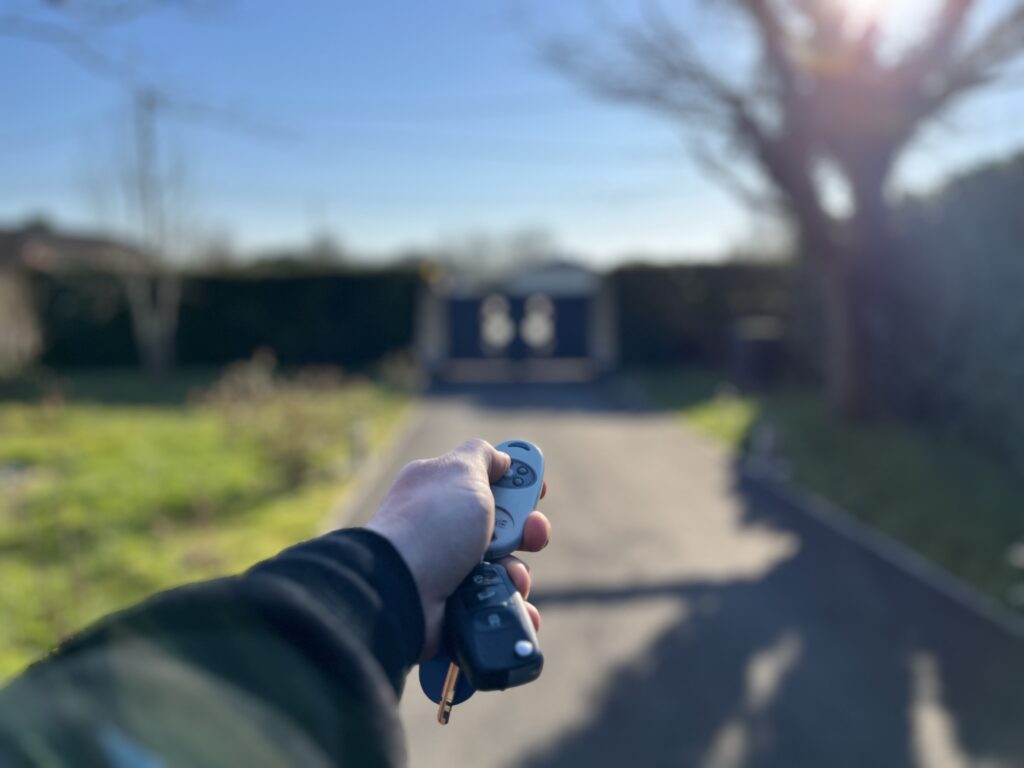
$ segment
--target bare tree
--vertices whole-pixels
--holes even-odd
[[[105,31],[163,7],[177,7],[188,8],[195,4],[195,0],[19,0],[9,0],[0,14],[0,36],[16,38],[48,46],[99,77],[130,87],[139,84],[141,75],[136,62],[111,50],[99,37]]]
[[[163,96],[156,88],[146,85],[133,63],[110,52],[95,37],[103,30],[149,12],[159,6],[178,4],[167,0],[41,0],[16,4],[13,11],[0,15],[0,35],[37,42],[51,47],[98,76],[130,89],[134,104],[133,149],[121,164],[122,178],[98,179],[102,187],[92,191],[104,196],[116,189],[134,220],[133,233],[144,257],[135,263],[126,263],[117,270],[125,289],[137,348],[144,367],[153,374],[163,373],[173,365],[175,339],[181,290],[180,278],[167,262],[172,227],[168,168],[157,147],[158,110],[164,105]]]
[[[158,142],[161,117],[168,116],[201,121],[213,126],[276,141],[293,137],[289,131],[226,109],[173,95],[142,74],[137,62],[115,54],[102,38],[103,31],[163,7],[196,8],[213,4],[216,0],[21,0],[10,12],[0,13],[0,35],[34,41],[57,50],[87,70],[126,89],[132,98],[134,117],[130,151],[118,153],[113,168],[121,168],[121,178],[94,179],[90,191],[101,197],[116,189],[130,217],[132,233],[144,255],[143,260],[121,272],[130,311],[135,339],[143,365],[152,373],[162,373],[172,366],[181,293],[180,262],[190,239],[184,216],[187,208],[181,189],[180,166],[171,162]]]
[[[15,270],[0,268],[0,377],[20,371],[26,366],[37,359],[41,349],[41,335],[36,312],[33,306],[31,289],[26,278]]]
[[[903,41],[876,19],[856,20],[853,0],[719,0],[718,8],[733,15],[728,39],[716,40],[717,54],[654,1],[635,19],[611,19],[599,6],[594,13],[604,31],[599,43],[561,39],[547,51],[555,65],[599,94],[656,110],[719,147],[725,154],[701,153],[723,181],[748,200],[764,201],[763,190],[792,223],[804,263],[825,277],[827,387],[831,404],[840,414],[858,418],[873,406],[871,343],[881,324],[879,296],[886,290],[886,267],[895,254],[885,193],[895,162],[919,130],[964,95],[999,80],[1024,51],[1024,3],[995,0],[935,0],[933,12],[914,40]],[[824,201],[823,168],[843,182],[851,205],[848,215],[831,213]],[[740,76],[720,62],[735,60],[731,52],[745,47],[756,54]],[[762,183],[752,191],[735,169],[738,159],[754,170]],[[992,12],[982,17],[979,5]]]
[[[104,132],[104,137],[112,139],[108,147],[101,141],[85,145],[81,190],[101,229],[116,233],[123,246],[118,248],[119,257],[108,266],[123,287],[140,362],[149,373],[161,374],[173,367],[178,314],[181,295],[181,269],[201,250],[189,194],[187,169],[182,153],[161,138],[160,112],[164,108],[158,93],[142,88],[134,94],[126,123]]]

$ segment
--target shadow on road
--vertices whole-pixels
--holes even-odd
[[[428,400],[439,400],[454,399],[466,402],[481,409],[502,411],[513,410],[551,411],[560,413],[575,412],[635,412],[654,408],[641,400],[631,397],[605,382],[587,383],[532,383],[454,384],[434,384],[427,394]]]
[[[736,494],[744,509],[743,524],[767,527],[794,535],[801,542],[797,552],[760,579],[724,581],[687,581],[606,589],[589,587],[535,592],[531,599],[549,610],[561,605],[614,603],[674,595],[686,605],[685,618],[659,637],[641,658],[636,658],[604,684],[590,721],[534,754],[522,764],[534,768],[561,766],[708,766],[714,768],[757,768],[929,766],[1024,765],[1024,644],[773,497],[751,481],[737,479]]]

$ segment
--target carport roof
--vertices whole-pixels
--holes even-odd
[[[602,274],[585,266],[565,261],[553,261],[517,270],[508,270],[498,273],[463,268],[451,271],[439,285],[439,292],[447,296],[468,298],[496,292],[511,296],[524,296],[540,293],[559,296],[590,296],[597,290],[603,278]]]

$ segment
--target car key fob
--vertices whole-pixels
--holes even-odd
[[[477,565],[448,601],[446,608],[446,645],[452,659],[458,666],[462,675],[475,690],[501,690],[531,682],[541,674],[543,659],[534,628],[523,599],[503,566],[486,562]]]

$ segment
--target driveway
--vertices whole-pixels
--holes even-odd
[[[455,710],[449,727],[435,724],[435,706],[421,695],[415,674],[410,676],[402,706],[413,767],[697,766],[725,768],[1024,766],[1024,642],[756,485],[739,479],[730,455],[700,439],[666,414],[624,409],[597,386],[534,386],[524,390],[497,386],[435,393],[426,399],[380,478],[354,497],[348,520],[360,522],[369,517],[397,469],[408,460],[440,453],[469,436],[497,441],[518,436],[535,441],[546,454],[549,495],[541,506],[554,523],[550,548],[528,557],[534,577],[533,601],[542,607],[545,672],[535,684],[503,693],[479,694]]]

